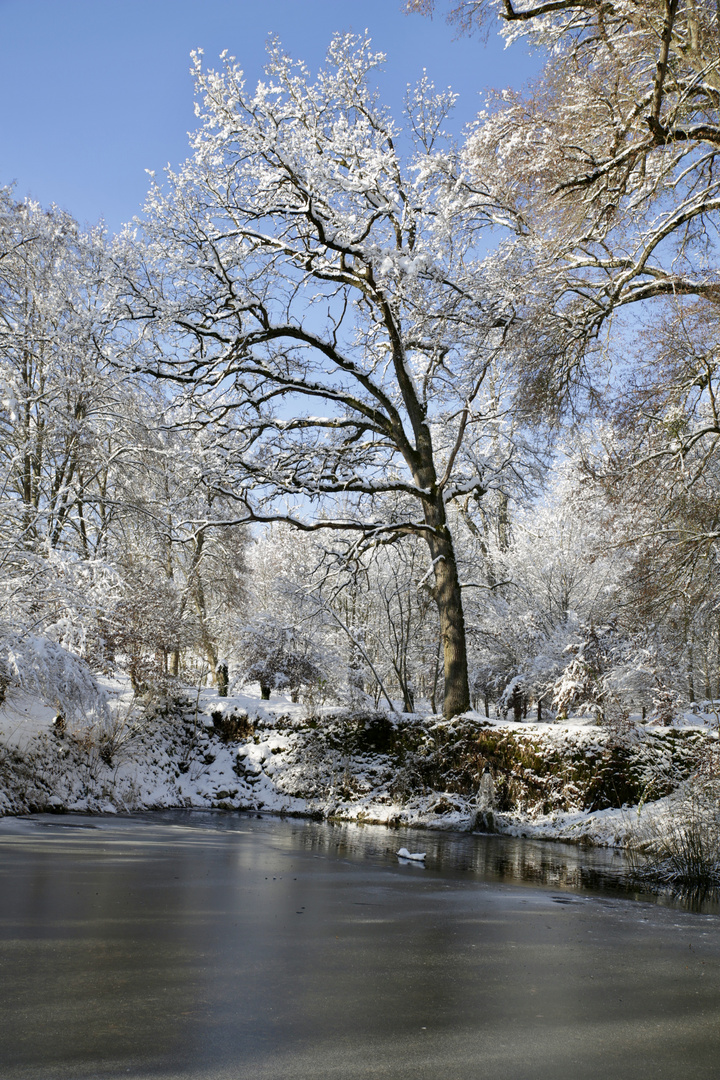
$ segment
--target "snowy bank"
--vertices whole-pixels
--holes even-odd
[[[491,722],[472,712],[448,722],[436,716],[353,714],[329,710],[308,717],[306,707],[279,697],[268,703],[249,693],[221,699],[214,690],[196,691],[163,706],[137,706],[124,683],[106,681],[114,722],[107,728],[72,729],[54,724],[54,711],[17,691],[0,708],[0,814],[16,814],[39,810],[116,812],[175,807],[273,812],[400,826],[485,831],[609,846],[626,844],[642,806],[645,819],[672,805],[672,796],[718,743],[711,717],[694,714],[670,729],[637,724],[621,736],[584,718],[553,724]]]

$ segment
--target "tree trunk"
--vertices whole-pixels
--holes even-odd
[[[218,695],[224,697],[228,697],[229,681],[228,663],[222,662],[217,662],[215,670],[216,682],[218,689]]]
[[[442,490],[438,490],[431,455],[428,455],[429,463],[424,470],[417,473],[416,480],[428,493],[423,499],[425,523],[433,530],[425,534],[433,563],[434,583],[432,594],[438,609],[440,624],[440,635],[444,657],[444,688],[443,715],[447,720],[471,709],[467,660],[465,625],[461,591],[451,534],[447,524],[445,505]]]
[[[438,638],[438,643],[437,647],[433,674],[433,678],[430,702],[431,706],[431,711],[434,715],[437,711],[437,692],[440,662],[440,658],[442,650],[442,638]]]
[[[513,717],[515,722],[520,722],[522,719],[522,697],[516,688],[512,698]]]
[[[470,709],[470,697],[468,676],[465,626],[461,592],[452,542],[445,528],[445,535],[440,542],[431,541],[431,551],[434,563],[435,583],[433,593],[440,617],[440,634],[443,646],[445,683],[444,688],[443,714],[447,720]]]
[[[403,698],[403,713],[414,713],[414,695],[405,670],[395,661],[393,661],[393,667]]]

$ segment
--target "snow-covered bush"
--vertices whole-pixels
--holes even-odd
[[[83,726],[91,726],[98,723],[106,727],[110,720],[106,696],[98,686],[88,666],[81,660],[53,641],[34,634],[15,634],[7,628],[0,628],[0,680],[6,694],[14,687],[36,697],[56,709],[65,722]]]
[[[712,777],[702,770],[683,785],[678,793],[667,801],[664,813],[649,816],[640,815],[630,838],[629,849],[630,862],[635,876],[644,881],[690,891],[720,886],[720,782],[716,772]]]
[[[598,627],[577,627],[577,637],[565,648],[565,665],[552,686],[553,706],[561,717],[571,713],[594,716],[600,721],[619,729],[627,728],[631,711],[640,710],[656,723],[671,724],[679,706],[679,697],[673,684],[674,674],[672,661],[660,643],[650,640],[647,632],[632,636],[622,632],[615,623]]]
[[[240,652],[242,677],[247,682],[259,682],[263,699],[267,700],[272,690],[288,689],[296,699],[302,687],[316,688],[327,673],[322,654],[310,637],[299,628],[290,626],[269,613],[260,613],[251,620],[239,637],[238,648]]]

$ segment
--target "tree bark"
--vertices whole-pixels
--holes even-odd
[[[440,628],[444,658],[444,686],[443,715],[447,719],[469,710],[470,706],[464,614],[456,564],[452,544],[447,542],[445,553],[435,565],[435,597],[440,618]]]
[[[430,701],[432,714],[435,714],[437,710],[437,688],[439,673],[440,661],[440,657],[443,645],[441,636],[438,641],[435,660],[431,696]]]
[[[440,635],[443,648],[445,685],[444,689],[443,714],[447,720],[470,709],[470,698],[467,659],[465,625],[461,591],[451,534],[447,526],[445,507],[441,491],[436,493],[434,498],[425,500],[425,519],[434,531],[427,536],[433,563],[435,583],[432,591],[440,619]]]

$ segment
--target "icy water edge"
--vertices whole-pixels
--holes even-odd
[[[718,1077],[720,1067],[720,920],[714,907],[694,912],[623,889],[623,857],[614,852],[523,840],[177,810],[122,818],[42,816],[0,820],[0,1075],[6,1080],[79,1080],[129,1076],[142,1080],[316,1080],[513,1078]],[[399,863],[395,853],[400,847],[427,852],[426,866]]]

